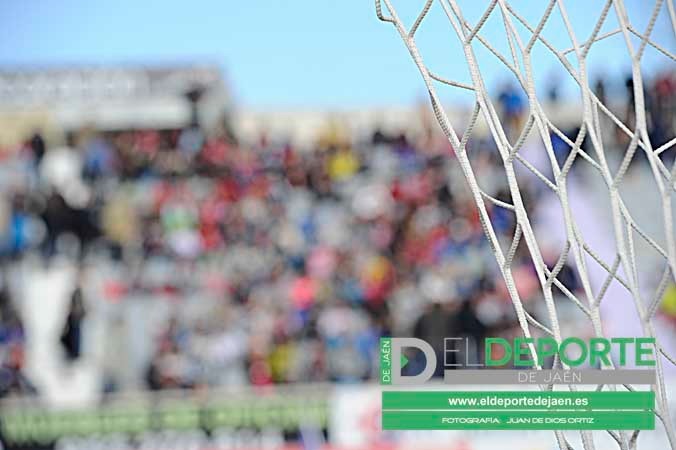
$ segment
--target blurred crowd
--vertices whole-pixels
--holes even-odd
[[[301,149],[288,142],[261,136],[257,142],[240,142],[227,125],[207,132],[195,124],[182,129],[107,131],[85,129],[69,133],[62,145],[52,144],[36,133],[19,148],[0,151],[0,251],[4,275],[0,291],[0,395],[36,391],[22,370],[25,337],[21,319],[21,298],[8,280],[10,268],[29,257],[47,267],[59,258],[69,258],[80,266],[60,338],[65,360],[74,361],[87,356],[86,323],[93,315],[104,315],[103,390],[112,391],[133,388],[168,389],[227,385],[325,381],[346,382],[369,379],[376,374],[378,340],[382,335],[409,335],[435,342],[446,336],[470,336],[478,340],[487,335],[519,334],[512,308],[476,209],[449,144],[431,124],[419,133],[374,131],[370,136],[355,136],[336,124],[327,128],[311,149]],[[511,202],[499,156],[492,141],[473,137],[468,144],[476,174],[485,193],[504,202]],[[666,76],[651,85],[651,133],[661,142],[673,138],[674,80]],[[514,272],[520,295],[527,305],[538,296],[539,285],[526,248],[520,244],[515,255]],[[506,124],[517,124],[527,109],[526,100],[507,88],[499,97]],[[514,233],[513,213],[486,202],[500,241],[508,247]],[[546,186],[527,179],[519,188],[530,213]],[[567,267],[560,276],[573,291],[576,286],[574,271]],[[145,335],[135,328],[150,321]],[[558,255],[544,255],[553,267]],[[134,351],[148,340],[148,351]]]

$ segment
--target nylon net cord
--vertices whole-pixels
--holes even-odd
[[[391,0],[374,0],[378,19],[395,26],[426,84],[435,117],[451,144],[477,207],[481,223],[507,288],[521,329],[526,337],[531,337],[533,327],[561,342],[561,327],[552,290],[555,286],[580,309],[589,320],[595,335],[602,338],[600,307],[611,281],[617,282],[632,295],[644,336],[655,337],[653,320],[666,286],[676,280],[676,249],[671,199],[676,189],[676,161],[670,170],[659,156],[676,147],[676,138],[654,148],[648,135],[646,110],[640,61],[648,45],[673,62],[676,56],[650,38],[660,12],[666,14],[676,36],[676,12],[671,0],[657,0],[652,8],[649,22],[643,32],[631,25],[623,0],[607,0],[590,36],[582,42],[575,33],[563,0],[550,0],[537,24],[528,23],[506,0],[492,0],[477,23],[471,25],[464,17],[458,0],[426,0],[413,24],[408,29],[399,17]],[[567,178],[573,164],[579,157],[590,164],[601,178],[608,192],[614,234],[615,258],[609,262],[600,257],[584,239],[579,229],[569,200]],[[615,35],[621,35],[632,64],[635,124],[632,129],[624,123],[594,94],[588,82],[586,59],[593,44]],[[579,132],[573,141],[553,124],[536,96],[531,51],[537,43],[551,52],[576,83],[582,103],[583,112]],[[521,195],[514,163],[522,165],[547,186],[560,203],[566,234],[566,243],[558,260],[551,270],[545,264]],[[435,2],[439,3],[462,48],[472,84],[450,80],[430,71],[424,61],[414,38]],[[514,76],[527,97],[529,111],[525,126],[512,145],[485,87],[473,45],[481,45],[500,61]],[[636,152],[642,152],[647,160],[659,194],[665,242],[660,244],[636,223],[619,191],[619,186]],[[482,190],[467,152],[467,144],[480,116],[484,119],[499,152],[512,200],[511,204],[497,199]],[[527,312],[517,290],[512,265],[517,248],[523,239],[537,274],[549,324],[543,324]],[[475,104],[466,129],[459,138],[437,93],[437,84],[473,91]],[[648,244],[663,260],[664,269],[659,283],[649,300],[639,284],[634,232]],[[676,364],[675,360],[657,341],[656,350],[665,358],[657,357],[656,409],[655,414],[665,431],[672,450],[676,450],[676,437],[668,409],[662,363]],[[630,139],[618,169],[613,173],[609,166],[601,130],[601,120],[609,121]],[[520,155],[519,151],[531,133],[539,134],[553,173],[553,182]],[[487,205],[511,211],[515,216],[515,232],[507,253],[500,245]],[[499,13],[504,27],[504,35],[509,47],[509,56],[502,55],[480,34],[490,15]],[[573,47],[558,50],[541,33],[553,14],[559,14]],[[556,278],[568,258],[572,257],[582,286],[582,294],[572,292]],[[606,430],[622,450],[637,448],[639,432]],[[597,293],[593,291],[587,264],[589,256],[605,270],[606,277]],[[549,132],[556,134],[571,148],[562,165],[557,162]],[[600,31],[611,10],[616,14],[619,27],[602,35]],[[584,450],[594,450],[596,446],[591,431],[580,431]],[[573,448],[562,431],[555,434],[560,449],[567,450]],[[530,37],[526,42],[517,31],[517,25],[529,31]],[[581,146],[587,137],[594,152],[586,152]],[[575,54],[578,68],[574,68],[565,55]],[[556,358],[554,367],[567,368]],[[535,349],[531,344],[530,351],[535,360]],[[612,391],[622,387],[606,386]],[[553,385],[540,387],[551,390]],[[641,40],[637,46],[633,37]]]

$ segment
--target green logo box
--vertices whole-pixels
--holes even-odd
[[[653,410],[655,405],[655,395],[653,391],[611,392],[586,391],[568,392],[513,391],[383,391],[382,396],[382,406],[383,410],[400,409],[415,409],[419,410],[432,409],[470,409],[493,410],[505,409],[514,410],[596,410],[600,409],[615,410]]]
[[[471,430],[604,430],[608,429],[621,430],[655,430],[655,416],[653,412],[647,411],[624,411],[620,414],[616,411],[531,411],[525,412],[503,411],[499,412],[491,411],[459,411],[383,411],[382,422],[383,430],[454,430],[458,429]]]
[[[613,392],[581,391],[569,392],[508,391],[387,391],[382,393],[382,422],[384,430],[448,430],[459,429],[482,430],[651,430],[655,429],[655,394],[651,391]]]

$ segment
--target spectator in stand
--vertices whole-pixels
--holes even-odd
[[[71,295],[69,309],[64,327],[61,335],[60,340],[65,352],[67,360],[73,362],[80,358],[82,350],[82,324],[86,315],[86,311],[83,298],[83,292],[81,284],[83,280],[79,280],[75,289]]]
[[[0,278],[0,397],[11,396],[32,395],[37,392],[33,385],[23,372],[25,352],[25,336],[22,322],[10,293],[6,271],[4,266]]]
[[[512,140],[516,139],[521,129],[525,107],[522,91],[512,83],[505,83],[498,96],[498,101],[502,113],[502,117],[501,121]]]

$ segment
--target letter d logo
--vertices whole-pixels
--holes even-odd
[[[436,355],[433,348],[426,342],[420,339],[414,338],[391,338],[392,352],[391,364],[392,372],[392,384],[421,384],[429,380],[434,373],[437,365]],[[411,347],[419,349],[424,353],[426,361],[425,369],[419,375],[411,376],[401,376],[401,361],[402,349]]]

